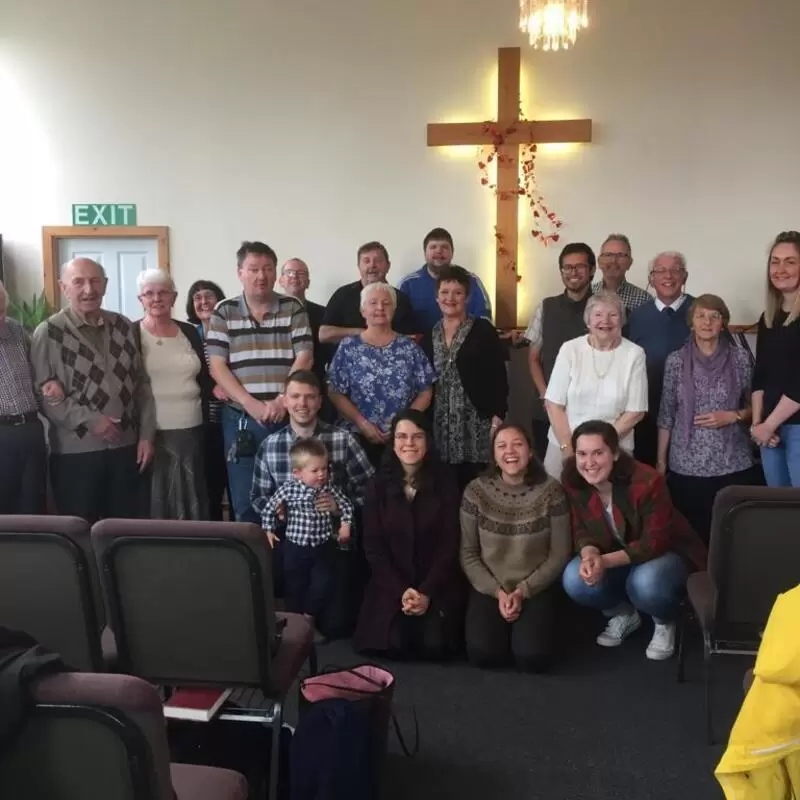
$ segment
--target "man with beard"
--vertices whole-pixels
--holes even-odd
[[[391,265],[387,250],[380,242],[373,241],[360,246],[357,252],[357,261],[360,279],[337,289],[331,297],[327,305],[319,334],[320,343],[337,346],[345,337],[358,335],[367,327],[361,312],[361,291],[366,285],[378,282],[386,282],[386,277]],[[393,320],[393,327],[396,332],[407,335],[419,333],[409,300],[405,293],[397,291],[397,306]]]
[[[102,265],[87,258],[75,258],[64,267],[60,287],[69,305],[38,326],[33,335],[31,350],[36,386],[58,380],[64,396],[44,405],[43,412],[50,422],[51,477],[58,514],[83,518],[92,523],[105,517],[139,517],[138,477],[152,459],[156,424],[154,399],[134,335],[133,323],[124,316],[100,308],[108,284]]]
[[[399,289],[409,296],[416,320],[425,331],[429,330],[442,318],[442,313],[438,305],[436,284],[438,276],[442,268],[451,265],[454,249],[452,237],[448,231],[443,228],[434,228],[424,237],[423,246],[426,263],[418,270],[403,278],[399,284]],[[481,280],[471,272],[471,284],[467,302],[467,314],[473,317],[492,319],[491,303]]]
[[[223,434],[228,470],[230,499],[237,520],[258,523],[260,519],[251,506],[250,497],[256,451],[261,442],[282,425],[286,412],[281,396],[287,376],[297,369],[311,369],[313,362],[313,340],[307,312],[297,299],[275,293],[277,257],[273,249],[261,241],[245,241],[237,252],[237,272],[243,288],[242,295],[219,302],[210,320],[206,343],[212,377],[230,399],[222,413]]]
[[[546,298],[536,307],[524,336],[529,341],[529,370],[539,398],[535,402],[532,429],[536,454],[542,461],[546,452],[549,421],[543,404],[548,382],[560,348],[564,342],[582,335],[586,332],[584,313],[588,297],[592,294],[591,283],[596,267],[596,258],[591,248],[586,243],[570,243],[563,248],[559,257],[559,270],[565,289],[560,295]]]

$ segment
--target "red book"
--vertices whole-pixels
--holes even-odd
[[[231,693],[232,689],[194,688],[180,688],[175,691],[164,707],[164,715],[169,718],[208,722],[214,717]]]

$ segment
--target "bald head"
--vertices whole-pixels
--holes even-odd
[[[310,275],[308,266],[303,260],[296,258],[291,258],[282,267],[279,280],[279,284],[286,294],[301,300],[305,300],[305,294],[310,284]]]
[[[99,312],[106,289],[107,281],[104,269],[98,262],[87,258],[76,258],[64,265],[60,285],[63,294],[72,309],[85,317],[90,318],[96,316]]]

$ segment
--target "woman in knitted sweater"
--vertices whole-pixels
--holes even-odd
[[[554,626],[559,577],[571,554],[571,531],[566,497],[560,484],[549,478],[533,455],[530,439],[523,430],[513,425],[501,425],[492,439],[493,467],[490,473],[471,482],[465,490],[461,508],[461,563],[471,587],[466,618],[465,632],[468,657],[473,664],[480,666],[499,666],[514,661],[519,668],[530,671],[542,671],[552,658]]]

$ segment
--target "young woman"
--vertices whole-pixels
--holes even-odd
[[[463,577],[459,568],[458,490],[451,469],[434,459],[432,432],[425,413],[409,408],[396,414],[391,431],[391,448],[387,448],[382,468],[368,486],[363,514],[364,549],[371,571],[353,643],[358,650],[382,651],[399,658],[410,657],[440,659],[454,654],[459,649],[463,616]]]
[[[205,464],[209,519],[219,521],[223,520],[223,500],[227,487],[227,471],[221,420],[221,411],[226,394],[219,387],[214,387],[214,396],[209,400],[207,418],[204,425],[205,445]],[[224,292],[216,283],[206,280],[198,280],[193,283],[188,292],[186,308],[187,320],[194,325],[202,341],[205,342],[210,319],[217,304],[225,298]]]
[[[571,554],[570,523],[566,498],[560,485],[548,477],[533,456],[531,440],[523,430],[513,425],[500,425],[493,436],[493,465],[490,473],[471,482],[465,490],[461,507],[461,563],[471,585],[466,620],[466,642],[469,661],[479,666],[498,666],[514,662],[520,669],[541,672],[552,660],[558,580]]]
[[[486,319],[467,315],[467,303],[473,279],[469,272],[457,265],[441,268],[437,281],[437,302],[443,317],[423,338],[421,345],[439,375],[434,390],[433,413],[435,442],[441,459],[455,467],[460,490],[485,469],[489,460],[491,431],[502,423],[507,410],[508,384],[504,350],[494,326]]]
[[[619,434],[622,447],[632,454],[634,445],[634,428],[648,409],[648,390],[644,349],[621,336],[625,320],[625,309],[618,294],[602,291],[590,297],[585,308],[585,320],[590,333],[566,342],[559,351],[547,388],[545,404],[551,424],[548,447],[544,464],[548,474],[559,480],[564,460],[572,455],[572,431],[582,422],[592,419],[601,419],[613,424]]]
[[[753,457],[746,426],[751,414],[749,401],[752,369],[749,353],[734,344],[727,330],[730,313],[724,301],[715,295],[705,294],[695,299],[689,307],[688,316],[691,334],[685,346],[667,356],[658,421],[658,446],[657,469],[667,480],[674,503],[702,539],[708,544],[714,499],[718,491],[729,485],[748,485],[754,483]]]
[[[655,625],[654,633],[645,653],[650,660],[668,659],[675,650],[675,626],[690,570],[705,568],[706,549],[686,520],[673,506],[664,478],[654,469],[636,461],[621,449],[617,429],[608,422],[593,420],[579,425],[572,434],[573,455],[565,464],[563,483],[571,504],[574,546],[578,554],[567,566],[563,576],[564,589],[576,603],[601,610],[609,619],[606,629],[597,637],[597,644],[607,647],[618,646],[641,625],[640,611],[652,615]]]
[[[768,485],[777,487],[800,486],[800,232],[790,231],[778,235],[770,253],[767,270],[767,294],[766,309],[758,321],[756,360],[753,377],[751,437],[760,448],[764,474]]]

